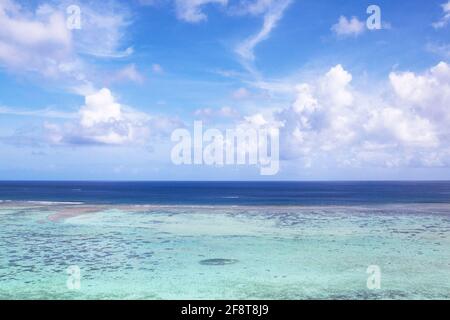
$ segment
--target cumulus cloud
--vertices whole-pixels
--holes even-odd
[[[445,27],[450,21],[450,1],[448,1],[448,2],[441,5],[444,15],[439,21],[433,23],[432,25],[435,29],[439,29]]]
[[[51,145],[88,145],[92,144],[103,145],[143,145],[149,142],[150,139],[155,137],[169,134],[173,129],[182,126],[181,122],[174,119],[163,117],[155,117],[119,103],[108,88],[105,88],[85,97],[85,104],[79,109],[77,117],[75,121],[67,122],[62,124],[46,122],[44,125],[44,140]]]
[[[414,146],[427,148],[437,146],[438,140],[433,124],[427,119],[401,109],[392,107],[384,107],[369,113],[368,120],[363,127],[370,138],[372,143],[376,141],[379,145],[387,141],[391,141],[403,145]]]
[[[361,34],[365,31],[365,24],[356,17],[352,17],[351,19],[348,19],[344,16],[340,16],[339,20],[336,24],[332,26],[331,30],[336,34],[343,37],[349,36],[353,36],[355,37]]]
[[[392,72],[389,76],[386,93],[361,91],[352,86],[352,75],[340,65],[333,67],[323,75],[307,83],[301,83],[296,86],[296,99],[289,107],[273,112],[270,116],[258,114],[244,119],[246,123],[250,122],[257,126],[278,128],[280,133],[281,156],[285,159],[296,159],[306,166],[383,166],[387,167],[402,166],[439,166],[450,165],[450,120],[447,109],[450,104],[450,66],[446,63],[442,62],[420,74],[409,72]]]
[[[203,7],[210,4],[218,4],[223,6],[227,6],[228,0],[175,0],[175,4],[177,17],[181,20],[192,23],[196,23],[208,20],[206,14],[202,11]]]
[[[416,74],[412,72],[390,73],[390,82],[397,96],[402,103],[406,104],[419,114],[430,119],[436,123],[442,122],[449,123],[450,117],[448,110],[450,103],[450,67],[446,62],[441,62],[422,74]]]
[[[285,154],[287,158],[310,155],[317,151],[326,151],[352,142],[355,137],[355,133],[353,129],[355,113],[352,107],[354,100],[354,96],[349,86],[352,77],[340,64],[330,69],[330,70],[314,84],[303,83],[297,86],[297,98],[290,107],[276,114],[275,118],[282,124],[281,129],[283,135],[282,146],[284,145]]]
[[[99,91],[85,97],[85,105],[80,108],[77,121],[68,123],[62,125],[50,123],[46,123],[45,126],[48,140],[53,144],[102,144],[119,145],[138,141],[144,139],[148,136],[148,130],[146,127],[147,116],[136,111],[125,107],[116,101],[109,89],[104,88]]]

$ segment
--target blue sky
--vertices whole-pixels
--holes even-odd
[[[176,0],[86,1],[34,1],[0,0],[0,179],[7,180],[167,180],[287,180],[450,179],[450,3],[446,0],[381,1],[345,0]],[[195,120],[202,120],[208,128],[225,129],[242,125],[276,128],[280,131],[280,172],[274,176],[261,176],[256,166],[175,166],[171,160],[171,133],[178,128],[191,128]],[[377,5],[381,11],[381,29],[369,30],[366,25],[368,5]],[[74,15],[66,9],[74,5],[80,9],[80,28],[67,28]]]

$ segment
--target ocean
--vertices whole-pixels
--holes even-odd
[[[0,182],[0,299],[450,299],[450,182],[6,182]]]

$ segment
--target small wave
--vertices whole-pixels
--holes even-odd
[[[78,202],[60,201],[25,201],[25,202],[30,204],[47,205],[80,205],[85,203],[83,202]]]

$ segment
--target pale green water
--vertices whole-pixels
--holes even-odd
[[[99,207],[97,212],[50,222],[48,216],[71,206],[67,205],[15,206],[2,203],[0,207],[0,298],[5,299],[279,299],[420,299],[450,299],[450,205],[404,205],[353,207],[209,207],[150,207],[138,210],[122,207]],[[369,290],[366,284],[368,275],[365,271],[369,265],[378,265],[381,270],[381,289]],[[66,270],[69,265],[79,265],[81,276],[79,290],[69,290],[66,284],[68,277]],[[215,265],[201,263],[207,259],[234,259],[231,264]]]

